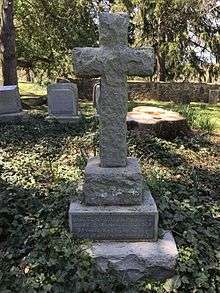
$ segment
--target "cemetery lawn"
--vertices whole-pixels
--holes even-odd
[[[40,85],[36,83],[20,82],[19,83],[19,90],[21,95],[24,96],[43,96],[47,94],[47,90],[46,87]]]
[[[129,292],[128,288],[106,275],[100,275],[94,272],[92,264],[80,242],[71,236],[68,226],[68,209],[70,201],[81,197],[81,189],[86,163],[89,156],[97,155],[98,149],[98,128],[96,120],[92,116],[93,111],[90,104],[82,103],[85,115],[80,126],[76,129],[70,125],[50,124],[43,119],[46,114],[41,111],[32,111],[31,121],[14,125],[1,124],[0,141],[0,292]],[[139,157],[144,177],[158,205],[160,216],[160,229],[172,229],[179,251],[179,258],[175,277],[165,282],[148,282],[144,280],[135,286],[130,292],[218,292],[220,286],[219,269],[219,236],[220,232],[219,221],[220,216],[219,195],[220,162],[219,151],[220,136],[208,136],[207,132],[199,131],[190,137],[168,141],[151,136],[143,137],[128,133],[129,156]]]
[[[190,106],[181,106],[177,104],[170,102],[166,102],[154,100],[148,100],[146,101],[131,101],[129,104],[129,111],[131,111],[133,107],[140,106],[152,106],[161,107],[165,109],[177,111],[183,114],[193,120],[192,123],[194,122],[195,126],[199,126],[199,128],[204,128],[204,130],[210,129],[214,131],[220,132],[220,104],[214,105],[202,103],[190,103]],[[36,97],[47,96],[47,91],[46,86],[42,86],[36,83],[20,82],[19,87],[20,93],[24,102],[26,98],[32,97]],[[93,111],[92,107],[92,103],[84,102],[84,106],[92,113]],[[208,120],[208,125],[206,124]]]

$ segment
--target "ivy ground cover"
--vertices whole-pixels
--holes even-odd
[[[81,197],[81,187],[84,175],[84,170],[88,157],[98,154],[98,127],[97,123],[90,113],[83,118],[81,125],[76,129],[70,125],[50,124],[44,121],[44,114],[34,111],[31,115],[31,121],[15,125],[7,125],[1,124],[0,141],[0,292],[137,292],[218,292],[220,284],[219,267],[219,233],[219,217],[220,213],[219,202],[219,137],[208,136],[199,131],[191,137],[167,141],[151,136],[143,137],[133,133],[128,134],[129,155],[138,157],[140,161],[144,178],[157,202],[160,214],[160,229],[171,229],[178,245],[179,257],[176,274],[173,278],[164,282],[157,283],[144,280],[133,287],[126,288],[123,284],[118,283],[114,278],[106,275],[100,275],[95,272],[91,260],[83,249],[81,243],[69,233],[68,222],[68,209],[70,201]]]

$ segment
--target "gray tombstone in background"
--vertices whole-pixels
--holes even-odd
[[[153,74],[154,68],[154,53],[152,48],[139,49],[129,48],[127,40],[129,20],[127,14],[119,14],[101,13],[99,18],[100,48],[75,48],[74,53],[75,69],[78,76],[101,77],[99,105],[100,139],[100,157],[90,158],[85,169],[85,179],[83,189],[83,202],[76,201],[71,203],[69,213],[70,231],[78,238],[99,241],[92,244],[89,251],[100,271],[116,274],[119,278],[126,282],[134,282],[142,278],[150,277],[157,279],[163,279],[171,276],[174,272],[177,254],[177,249],[171,233],[165,233],[162,237],[158,235],[158,212],[156,204],[149,190],[144,184],[138,159],[127,157],[127,130],[126,123],[128,94],[127,89],[127,75],[149,76]]]
[[[214,89],[216,90],[209,90],[209,103],[212,104],[217,104],[220,100],[220,90],[218,89]]]
[[[96,83],[93,88],[93,106],[96,110],[96,112],[95,116],[98,117],[99,117],[99,106],[100,90],[100,83]]]
[[[19,91],[17,85],[11,85],[9,86],[0,86],[0,121],[3,122],[7,122],[21,120],[24,116],[24,111],[23,113],[22,108]]]
[[[72,83],[55,83],[57,84],[52,84],[48,86],[48,111],[49,117],[48,115],[47,120],[57,121],[61,123],[78,123],[80,118],[79,114],[78,113],[78,89],[76,84]]]

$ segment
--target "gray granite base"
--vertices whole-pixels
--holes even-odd
[[[0,114],[0,122],[8,123],[13,122],[18,122],[23,121],[28,119],[28,115],[24,112],[23,111],[21,112],[16,113],[4,114]]]
[[[69,218],[70,230],[76,238],[80,239],[101,240],[129,241],[138,240],[156,241],[158,234],[158,211],[154,200],[149,191],[145,191],[145,199],[142,205],[130,206],[87,206],[78,202],[71,203],[69,213]]]
[[[111,274],[115,276],[122,282],[126,284],[134,283],[140,280],[147,279],[162,280],[171,277],[175,272],[176,263],[178,255],[176,244],[171,232],[166,231],[161,239],[156,242],[94,242],[88,250],[89,254],[93,259],[99,272]]]
[[[127,167],[118,167],[106,168],[100,167],[100,157],[94,157],[89,159],[85,171],[85,180],[83,188],[84,200],[85,205],[97,205],[101,206],[106,205],[112,206],[123,205],[135,205],[142,204],[143,200],[143,180],[140,169],[138,160],[134,158],[127,158]]]
[[[81,116],[67,116],[63,115],[62,117],[62,115],[58,116],[52,115],[50,115],[46,117],[46,120],[50,122],[56,122],[65,124],[66,123],[78,124],[80,122]]]

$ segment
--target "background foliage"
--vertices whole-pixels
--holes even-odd
[[[15,22],[17,30],[17,47],[18,63],[21,67],[25,68],[27,72],[33,71],[41,81],[43,77],[51,79],[55,76],[61,76],[66,77],[73,73],[71,57],[71,49],[76,46],[91,46],[96,44],[97,36],[97,28],[93,20],[94,12],[92,1],[84,0],[77,1],[77,0],[17,0]]]
[[[220,38],[219,31],[219,19],[220,9],[218,0],[207,1],[197,0],[115,0],[108,1],[96,0],[48,0],[17,0],[15,19],[17,35],[17,53],[20,66],[30,75],[30,69],[39,78],[46,77],[50,79],[59,76],[66,77],[73,74],[71,66],[71,49],[76,46],[97,46],[98,37],[97,30],[97,14],[109,5],[112,11],[127,11],[130,16],[130,43],[136,46],[144,46],[149,45],[155,48],[157,60],[157,67],[156,78],[161,81],[170,80],[184,80],[189,79],[206,80],[210,82],[217,80],[219,75]]]
[[[124,10],[129,12],[134,28],[135,36],[135,45],[149,45],[154,46],[157,60],[157,79],[161,81],[195,78],[202,79],[207,77],[210,82],[218,78],[219,72],[219,57],[220,48],[219,45],[220,40],[219,29],[219,5],[218,1],[184,0],[122,0],[112,1],[113,10]]]

